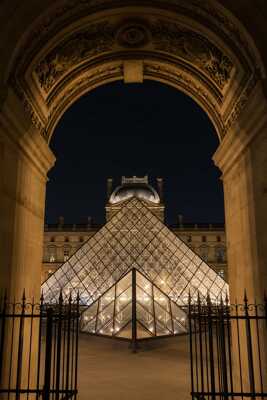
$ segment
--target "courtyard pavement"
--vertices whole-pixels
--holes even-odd
[[[78,400],[163,400],[190,400],[190,367],[188,347],[188,336],[183,336],[167,339],[155,340],[145,344],[141,344],[141,347],[136,354],[132,353],[128,343],[99,337],[89,336],[85,334],[80,335],[79,355],[78,388],[79,392],[78,396]]]

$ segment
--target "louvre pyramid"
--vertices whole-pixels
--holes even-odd
[[[155,337],[172,336],[187,332],[187,328],[186,324],[187,318],[186,313],[158,288],[154,285],[140,272],[134,268],[121,278],[82,313],[80,328],[84,332],[99,335],[131,340],[143,340]]]
[[[65,299],[69,295],[70,291],[74,293],[78,291],[83,305],[90,305],[104,293],[125,274],[133,268],[143,273],[151,282],[162,290],[173,301],[179,306],[188,305],[188,294],[190,289],[192,301],[197,300],[197,294],[204,298],[209,293],[212,302],[216,302],[220,296],[228,293],[228,284],[208,265],[181,240],[173,233],[146,207],[145,203],[134,197],[124,203],[125,204],[112,218],[52,275],[42,285],[43,294],[46,303],[53,303],[57,301],[61,288]]]

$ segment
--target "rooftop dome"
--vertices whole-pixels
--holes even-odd
[[[135,182],[137,183],[124,184],[116,188],[111,195],[109,201],[112,205],[129,199],[133,197],[137,197],[141,200],[143,200],[157,204],[161,202],[158,194],[153,187],[146,183],[139,183]]]

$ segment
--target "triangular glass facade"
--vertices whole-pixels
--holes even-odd
[[[135,341],[158,337],[172,336],[187,332],[186,321],[187,320],[185,312],[173,302],[158,288],[141,273],[135,269],[131,269],[127,274],[120,279],[106,292],[97,300],[83,312],[81,320],[81,330],[87,333]]]
[[[79,292],[82,304],[87,306],[91,304],[109,289],[124,275],[133,268],[139,271],[151,282],[163,291],[172,301],[181,306],[188,304],[188,295],[190,290],[192,301],[197,300],[197,294],[204,298],[209,292],[211,301],[216,302],[221,295],[225,296],[228,291],[228,284],[180,239],[173,233],[146,207],[145,203],[135,197],[126,202],[118,212],[66,262],[51,276],[43,283],[42,287],[45,303],[52,303],[57,301],[61,288],[65,299],[72,292]]]

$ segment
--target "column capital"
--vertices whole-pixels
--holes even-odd
[[[267,100],[264,93],[264,89],[260,81],[256,86],[251,94],[247,104],[239,118],[233,126],[227,133],[213,156],[213,160],[216,166],[220,168],[224,178],[234,166],[247,150],[253,140],[265,130],[267,130]]]
[[[21,153],[23,157],[29,161],[38,171],[40,175],[46,179],[47,173],[54,164],[56,159],[48,144],[37,128],[33,126],[30,119],[27,114],[26,114],[20,101],[12,89],[9,87],[5,101],[0,112],[0,140],[12,147],[16,151]]]

